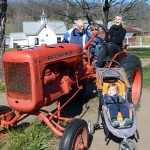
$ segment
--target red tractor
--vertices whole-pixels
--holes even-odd
[[[88,53],[90,50],[89,44],[96,35],[96,32],[91,38],[84,48],[82,49],[80,46],[74,44],[62,43],[50,45],[42,44],[41,46],[37,47],[20,48],[4,53],[3,58],[3,66],[5,83],[7,99],[9,105],[12,110],[5,111],[1,111],[0,120],[0,126],[5,127],[13,126],[16,122],[20,121],[22,116],[25,114],[30,114],[35,115],[42,119],[50,128],[53,132],[62,138],[61,145],[60,149],[65,150],[69,150],[86,149],[88,145],[88,129],[87,124],[84,120],[80,119],[65,118],[60,116],[60,112],[83,88],[82,83],[86,82],[89,78],[95,79],[95,68],[91,65],[89,52],[87,58],[83,53],[83,49],[84,49],[88,49]],[[128,79],[132,86],[132,91],[133,103],[137,109],[140,101],[142,85],[142,78],[141,63],[138,57],[135,56],[128,53],[127,50],[123,50],[123,51],[115,55],[113,59],[123,65]],[[56,111],[52,113],[42,109],[45,105],[46,106],[50,105],[58,100],[58,105]],[[62,105],[60,105],[61,97],[68,94],[71,97]],[[66,129],[61,123],[63,121],[69,121],[69,124]],[[118,67],[115,65],[111,61],[107,67]],[[70,93],[73,89],[75,92],[71,95]],[[72,88],[76,86],[76,90]]]

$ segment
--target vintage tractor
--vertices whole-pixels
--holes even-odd
[[[8,103],[11,109],[5,111],[1,111],[0,118],[0,125],[4,128],[5,126],[9,127],[20,121],[24,115],[28,115],[30,114],[35,115],[42,119],[49,127],[53,132],[62,138],[60,146],[60,150],[69,150],[86,149],[88,146],[88,129],[86,121],[80,119],[66,118],[60,115],[61,110],[83,89],[82,83],[83,83],[90,79],[95,79],[95,68],[91,65],[89,53],[90,49],[89,45],[92,40],[97,34],[96,32],[91,38],[84,48],[74,44],[62,43],[50,45],[42,44],[41,46],[37,47],[18,48],[14,50],[4,53],[3,58],[3,66],[6,92]],[[128,79],[132,86],[133,103],[137,109],[140,100],[142,85],[142,78],[141,63],[138,57],[134,55],[128,53],[127,50],[123,50],[123,51],[115,55],[113,59],[117,61],[124,66],[125,71]],[[50,105],[57,101],[57,109],[54,113],[41,109],[46,106]],[[65,95],[69,95],[70,96],[61,106],[61,98]],[[69,122],[69,123],[66,129],[61,123],[65,121]],[[88,49],[88,56],[83,55],[83,49]],[[111,63],[106,67],[117,67],[116,64]],[[72,90],[75,93],[70,94]]]

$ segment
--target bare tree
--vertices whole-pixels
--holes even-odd
[[[130,26],[133,25],[131,26],[136,26],[148,31],[149,30],[150,32],[149,26],[150,20],[149,22],[150,18],[150,6],[146,4],[149,4],[141,1],[140,5],[138,5],[133,9],[129,12],[127,13],[126,18],[126,25]]]
[[[7,4],[7,0],[0,0],[0,78],[1,82],[3,78],[2,67],[2,56],[5,51],[5,28],[6,18]]]
[[[82,10],[83,10],[84,14],[83,16],[87,16],[86,17],[88,21],[89,22],[93,20],[93,17],[97,19],[102,20],[103,22],[104,27],[107,29],[108,25],[108,22],[112,20],[116,15],[121,15],[125,17],[128,17],[128,12],[134,9],[138,6],[147,1],[148,0],[128,0],[130,1],[123,0],[117,1],[119,0],[93,0],[89,1],[83,0],[76,0],[76,4],[77,2]],[[99,8],[99,15],[96,10],[98,10]]]
[[[146,2],[148,0],[127,0],[129,1],[123,0],[45,0],[41,1],[27,0],[29,2],[33,5],[34,4],[39,5],[39,8],[42,7],[47,10],[46,14],[48,13],[50,14],[46,16],[52,17],[52,14],[54,17],[52,18],[64,20],[67,26],[68,29],[69,27],[69,23],[70,23],[74,22],[72,21],[79,18],[87,19],[88,23],[93,22],[96,20],[102,20],[104,26],[107,30],[108,26],[108,22],[112,20],[116,15],[121,15],[125,18],[130,18],[133,16],[128,16],[129,12],[134,10],[138,7],[142,5],[141,4]],[[27,7],[27,9],[30,9],[31,8],[32,10],[37,7]],[[33,10],[36,11],[38,10]],[[37,14],[39,13],[34,13]]]
[[[65,21],[67,28],[70,28],[74,22],[74,20],[81,18],[81,19],[85,19],[89,22],[87,23],[93,22],[96,20],[102,20],[104,26],[107,30],[108,24],[108,22],[112,20],[113,19],[115,15],[121,14],[125,20],[125,24],[130,25],[135,25],[149,29],[149,21],[150,15],[148,9],[146,12],[142,4],[144,4],[148,7],[150,3],[146,3],[146,0],[91,0],[38,0],[40,1],[34,0],[20,0],[18,1],[8,1],[7,22],[6,31],[8,35],[10,31],[11,32],[21,32],[22,30],[22,21],[26,20],[27,21],[37,21],[40,19],[40,15],[43,9],[46,15],[48,20],[61,20]],[[137,15],[141,12],[142,10],[141,15]],[[143,21],[143,16],[145,17]]]
[[[148,0],[127,0],[129,1],[123,0],[89,0],[91,1],[85,0],[58,0],[52,1],[54,0],[49,0],[51,3],[54,9],[53,8],[53,13],[54,13],[63,17],[61,18],[65,20],[67,25],[68,25],[70,20],[81,18],[86,18],[89,24],[90,23],[95,21],[93,20],[102,20],[104,26],[107,30],[108,26],[108,22],[112,20],[116,15],[121,15],[126,18],[129,18],[128,13],[129,12],[135,9],[141,5],[143,3],[147,1]],[[76,15],[74,14],[73,16],[70,12],[70,10],[74,10],[76,11]],[[57,10],[56,5],[56,3],[58,7],[59,6]]]
[[[69,17],[69,5],[68,0],[66,0],[66,14],[65,12],[66,15],[65,20],[66,28],[69,29],[69,22],[68,19],[69,21],[68,15]]]

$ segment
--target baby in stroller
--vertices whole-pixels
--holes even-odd
[[[112,123],[115,128],[119,127],[120,125],[119,121],[117,121],[117,116],[119,111],[120,111],[124,121],[124,126],[127,126],[132,124],[132,120],[129,115],[129,109],[126,104],[127,100],[126,102],[125,96],[125,92],[124,91],[123,96],[121,96],[117,93],[119,93],[119,89],[118,85],[114,83],[110,83],[108,87],[108,93],[103,96],[104,98],[104,103],[107,105],[109,112],[111,120]]]
[[[117,67],[119,68],[96,68],[96,82],[99,99],[99,104],[97,121],[94,125],[91,121],[88,121],[88,123],[89,133],[93,134],[95,130],[100,129],[104,129],[105,137],[105,141],[108,143],[110,139],[111,135],[112,135],[120,139],[122,139],[122,141],[119,145],[119,150],[136,150],[136,146],[133,141],[134,138],[136,142],[139,137],[139,136],[137,128],[136,113],[132,103],[132,89],[130,84],[122,67]]]

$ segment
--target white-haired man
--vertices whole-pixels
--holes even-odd
[[[68,31],[64,36],[64,40],[63,38],[62,42],[76,44],[82,46],[80,47],[84,47],[87,42],[91,36],[91,34],[84,29],[84,22],[80,19],[78,20],[77,21],[75,27],[69,30]]]

